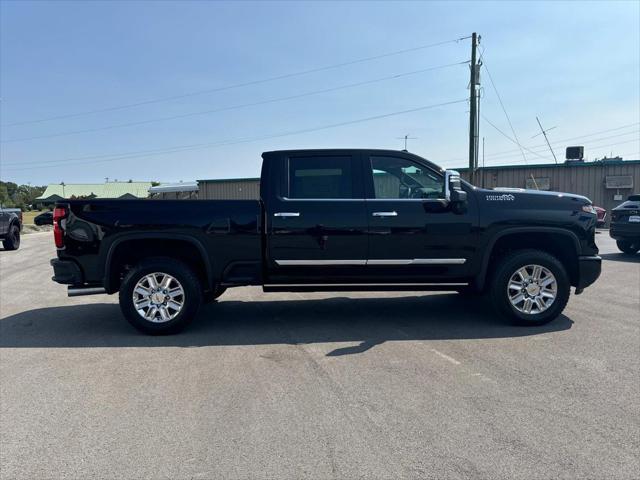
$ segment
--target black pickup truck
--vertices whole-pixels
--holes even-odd
[[[153,334],[175,333],[194,317],[202,302],[211,302],[232,286],[261,285],[265,292],[429,290],[458,291],[466,295],[487,293],[498,311],[519,324],[533,325],[545,323],[561,314],[569,298],[571,285],[578,294],[598,278],[602,265],[595,242],[596,214],[588,198],[570,194],[520,190],[501,191],[480,189],[463,181],[455,171],[445,171],[427,160],[405,151],[351,150],[278,151],[263,153],[260,200],[157,200],[86,200],[58,202],[54,212],[54,234],[58,257],[52,260],[56,282],[67,284],[69,296],[118,292],[122,313],[138,329]]]
[[[20,234],[22,229],[23,219],[23,215],[21,209],[17,208],[7,208],[0,204],[0,239],[5,250],[17,250],[20,245]]]

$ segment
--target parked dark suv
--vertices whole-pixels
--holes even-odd
[[[618,247],[623,252],[629,254],[636,254],[640,249],[640,194],[635,194],[628,197],[626,201],[612,210],[610,230],[610,236],[615,239]]]

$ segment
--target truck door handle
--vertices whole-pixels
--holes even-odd
[[[372,216],[373,215],[375,217],[394,217],[398,216],[398,213],[395,211],[391,211],[389,212],[373,212]]]
[[[273,214],[276,217],[299,217],[301,213],[297,212],[278,212]]]

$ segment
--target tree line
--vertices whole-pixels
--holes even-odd
[[[47,186],[33,186],[25,184],[21,185],[11,182],[0,181],[0,204],[5,207],[15,208],[19,208],[23,210],[29,210],[37,197],[43,194]]]

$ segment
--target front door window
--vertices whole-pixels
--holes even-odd
[[[386,156],[371,156],[371,166],[375,198],[380,199],[439,199],[444,198],[444,177],[423,166],[414,163],[406,159]]]

